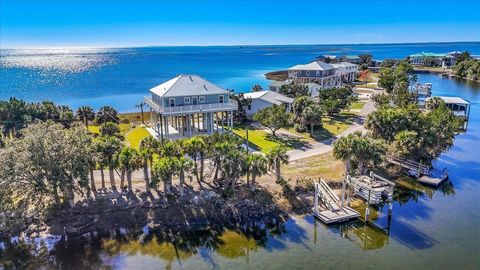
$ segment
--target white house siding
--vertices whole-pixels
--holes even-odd
[[[251,120],[252,119],[254,114],[261,109],[271,106],[272,106],[272,103],[267,102],[261,99],[253,99],[251,103],[250,109],[247,108],[246,112],[247,116],[247,118]]]

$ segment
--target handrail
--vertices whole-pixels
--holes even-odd
[[[145,102],[155,111],[159,113],[174,113],[198,111],[206,111],[219,109],[223,109],[236,110],[238,107],[237,101],[231,99],[229,102],[221,103],[198,104],[196,105],[187,105],[167,107],[158,104],[154,102],[151,98],[147,96],[148,97],[144,97]]]

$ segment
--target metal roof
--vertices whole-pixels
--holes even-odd
[[[455,97],[439,96],[434,96],[440,98],[447,104],[459,104],[466,105],[470,104],[470,102],[463,99],[459,97]],[[424,100],[426,100],[426,101],[435,97],[430,97]]]
[[[293,103],[294,99],[288,97],[273,91],[260,91],[256,92],[246,93],[244,95],[245,98],[257,99],[260,99],[272,104],[276,104],[279,105],[283,103],[289,103],[289,104]]]
[[[223,94],[229,94],[230,92],[204,79],[197,75],[180,75],[178,76],[150,89],[150,92],[155,94],[161,97],[170,97],[183,96],[200,95]]]
[[[329,70],[333,69],[335,68],[331,65],[321,61],[313,61],[313,62],[306,64],[296,65],[288,69],[291,70],[313,70],[315,71],[320,70],[318,71]]]
[[[420,52],[422,53],[418,53],[410,55],[410,57],[418,57],[416,58],[425,57],[444,57],[448,56],[447,54],[443,54],[427,52]]]

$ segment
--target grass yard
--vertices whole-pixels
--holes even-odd
[[[138,149],[141,141],[141,140],[146,137],[151,135],[150,134],[143,126],[137,126],[130,124],[119,124],[120,131],[120,135],[124,137],[125,138],[124,142],[128,145]],[[88,127],[88,131],[93,134],[100,135],[100,126],[96,125],[91,125]]]
[[[137,126],[126,133],[125,138],[126,144],[137,149],[139,148],[141,140],[146,137],[151,136],[149,132],[147,131],[145,127],[141,126]]]
[[[322,141],[330,138],[343,132],[353,123],[352,118],[353,114],[343,114],[338,116],[332,117],[322,117],[322,127],[315,127],[313,135],[308,131],[306,132],[297,132],[294,128],[290,128],[286,131],[301,136],[305,139],[308,140]]]
[[[131,129],[132,125],[130,124],[118,124],[120,130],[120,134],[123,136]],[[88,130],[90,133],[100,135],[100,126],[98,125],[89,125],[88,128]]]
[[[133,113],[124,113],[118,114],[118,116],[120,120],[120,122],[125,121],[127,121],[131,123],[141,123],[141,114],[140,112],[137,112]],[[144,121],[146,122],[150,120],[150,113],[151,112],[147,111],[145,112],[144,113]]]
[[[331,152],[325,154],[314,156],[307,158],[294,161],[286,165],[282,165],[282,175],[287,179],[293,179],[291,180],[308,177],[316,180],[320,178],[324,178],[325,180],[338,181],[343,180],[343,176],[345,171],[344,163],[340,160],[336,160]]]
[[[272,138],[272,136],[263,130],[257,129],[249,126],[248,134],[249,138],[249,146],[254,149],[266,153],[276,146],[282,143]],[[239,127],[235,127],[233,131],[237,135],[245,139],[245,129],[244,125]]]
[[[88,131],[93,134],[98,134],[99,136],[100,132],[100,127],[95,125],[89,125],[88,127]]]
[[[355,102],[351,104],[350,109],[355,110],[360,110],[364,107],[365,103],[363,102]]]

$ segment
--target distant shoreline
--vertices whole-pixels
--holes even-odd
[[[342,46],[349,45],[358,46],[365,45],[369,46],[374,45],[408,45],[431,44],[463,44],[480,43],[480,39],[479,41],[443,41],[421,42],[408,42],[374,43],[316,43],[294,44],[228,44],[194,45],[149,45],[127,46],[115,46],[111,47],[107,46],[81,46],[77,47],[73,46],[29,47],[18,47],[0,48],[0,51],[15,50],[51,50],[74,49],[122,49],[145,48],[187,48],[210,47],[276,47],[299,46]]]

